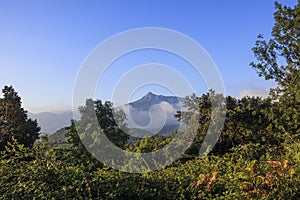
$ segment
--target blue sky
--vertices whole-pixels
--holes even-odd
[[[204,47],[216,64],[221,75],[228,95],[238,96],[244,94],[262,94],[275,84],[271,81],[265,81],[263,78],[259,78],[249,64],[254,58],[251,50],[259,33],[269,37],[273,24],[274,1],[268,0],[252,0],[247,1],[235,0],[224,1],[218,0],[202,1],[180,1],[142,0],[116,1],[112,0],[102,1],[32,1],[0,0],[0,86],[13,85],[22,98],[23,106],[30,111],[34,112],[65,109],[70,107],[72,103],[73,86],[79,69],[84,60],[97,45],[113,35],[130,29],[146,27],[159,27],[171,29],[181,32],[192,38]],[[110,85],[109,80],[112,79],[116,80],[122,75],[118,69],[122,65],[127,65],[127,69],[138,64],[153,62],[164,62],[170,59],[170,55],[153,51],[146,50],[129,56],[104,78],[105,84]],[[153,86],[147,86],[138,90],[132,98],[137,98],[142,95],[148,90],[152,90],[157,93],[170,94],[168,90]],[[96,96],[102,99],[109,99],[110,87],[98,88]],[[196,92],[200,94],[203,90],[203,80],[198,82],[192,79],[194,85],[200,84]],[[297,0],[279,0],[280,3],[292,6],[296,4]],[[173,65],[181,63],[174,58],[168,64]]]

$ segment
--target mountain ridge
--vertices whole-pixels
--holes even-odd
[[[121,106],[126,115],[127,120],[126,122],[129,128],[140,130],[142,129],[148,131],[158,133],[166,134],[170,134],[179,129],[180,123],[174,116],[177,112],[177,111],[181,110],[184,98],[180,97],[172,96],[157,95],[151,92],[149,92],[141,98],[133,102]],[[170,130],[165,133],[161,133],[166,130]],[[165,128],[170,127],[172,128]]]
[[[169,96],[159,95],[149,92],[137,100],[123,105],[118,108],[123,109],[126,115],[127,119],[131,119],[131,121],[127,121],[127,124],[132,128],[145,129],[156,130],[160,127],[155,127],[156,124],[162,126],[161,121],[165,120],[163,126],[167,127],[171,127],[170,132],[174,130],[178,127],[179,123],[174,117],[174,115],[177,111],[181,109],[181,105],[184,99],[183,97]],[[38,123],[41,128],[41,133],[50,135],[63,128],[70,125],[70,122],[73,117],[73,111],[71,110],[59,111],[61,112],[53,111],[55,112],[47,111],[43,112],[35,113],[28,112],[28,116],[33,119],[36,119]],[[151,126],[146,126],[151,123],[151,120],[154,120]],[[161,130],[166,130],[166,128],[160,126]]]
[[[126,104],[124,105],[130,105],[136,108],[142,109],[141,108],[141,107],[145,107],[146,104],[147,108],[148,110],[150,107],[150,105],[152,105],[160,103],[163,101],[165,101],[171,104],[175,104],[182,103],[184,99],[183,97],[171,96],[158,95],[151,92],[149,92],[141,98],[133,102]],[[145,103],[147,100],[150,104]]]

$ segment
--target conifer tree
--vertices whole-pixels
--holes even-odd
[[[2,91],[3,95],[3,98],[0,98],[0,150],[4,150],[7,143],[12,141],[13,136],[20,144],[24,144],[26,148],[27,147],[31,147],[35,141],[39,137],[39,133],[40,129],[38,126],[37,121],[32,119],[28,118],[27,113],[21,106],[22,103],[20,98],[17,93],[12,86],[5,86]]]

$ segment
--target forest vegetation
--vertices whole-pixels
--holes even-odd
[[[211,117],[211,104],[214,98],[220,98],[220,95],[211,90],[199,97],[194,94],[185,98],[185,106],[198,106],[200,113],[196,137],[183,156],[170,165],[155,171],[140,173],[128,173],[115,170],[100,162],[90,154],[82,143],[82,139],[90,141],[95,129],[89,118],[89,112],[95,111],[97,119],[105,135],[116,145],[124,150],[139,153],[151,152],[159,149],[168,144],[177,133],[170,136],[162,136],[150,137],[128,143],[129,136],[118,127],[112,113],[113,103],[99,100],[86,99],[86,104],[79,108],[81,119],[77,121],[73,120],[70,126],[65,128],[65,143],[55,144],[49,141],[47,136],[41,135],[37,122],[28,118],[27,113],[22,107],[20,97],[12,86],[4,86],[0,100],[0,199],[300,199],[300,68],[300,0],[294,8],[275,3],[274,24],[270,39],[266,40],[263,35],[259,35],[257,40],[252,49],[256,60],[249,64],[259,75],[267,80],[273,80],[277,83],[277,87],[271,89],[269,98],[253,97],[244,97],[239,99],[231,96],[223,97],[226,102],[226,118],[222,132],[211,152],[207,156],[199,157],[198,153],[209,125]],[[176,116],[185,123],[184,112],[179,112]],[[124,122],[124,113],[120,112],[118,120]]]

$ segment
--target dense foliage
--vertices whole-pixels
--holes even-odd
[[[0,98],[0,150],[4,150],[7,143],[11,141],[13,137],[23,144],[27,147],[31,147],[37,138],[38,138],[40,129],[37,124],[36,120],[31,120],[33,119],[28,118],[27,113],[21,106],[21,99],[16,92],[12,86],[6,86],[2,89],[3,97],[4,98]]]
[[[50,148],[46,143],[38,142],[33,149],[28,149],[14,141],[8,147],[9,152],[15,155],[11,157],[3,156],[0,165],[1,183],[0,194],[3,199],[30,199],[34,197],[40,199],[79,199],[83,198],[98,199],[209,199],[213,198],[220,199],[262,198],[269,199],[294,199],[300,196],[300,180],[299,171],[300,157],[299,153],[300,143],[268,148],[258,160],[256,155],[261,155],[261,145],[251,143],[234,147],[231,152],[220,156],[210,156],[203,158],[196,158],[184,163],[161,170],[142,174],[132,174],[120,172],[104,167],[91,168],[88,160],[83,160],[75,157],[62,159],[57,153],[57,148]],[[30,161],[23,161],[30,156]],[[76,159],[82,161],[75,164]]]
[[[97,161],[86,149],[82,142],[83,140],[94,141],[98,139],[94,122],[100,124],[103,132],[111,141],[127,151],[142,153],[156,151],[169,143],[178,132],[169,137],[155,137],[138,140],[127,144],[128,136],[118,127],[124,120],[124,112],[112,114],[112,104],[108,102],[95,101],[90,99],[86,101],[86,105],[80,108],[81,116],[80,121],[72,121],[71,126],[64,129],[66,136],[65,143],[58,144],[48,141],[47,137],[43,137],[33,144],[25,139],[29,133],[33,135],[32,139],[36,139],[38,130],[35,122],[27,119],[26,113],[21,107],[20,99],[11,87],[5,87],[4,98],[0,99],[1,133],[1,144],[6,150],[1,149],[0,172],[0,199],[300,199],[300,140],[299,136],[300,102],[300,74],[299,70],[300,22],[300,0],[294,8],[289,8],[276,3],[275,22],[271,38],[267,43],[260,34],[253,50],[258,62],[250,64],[257,70],[259,76],[263,76],[267,79],[273,79],[278,83],[278,87],[271,90],[269,98],[264,99],[257,97],[246,97],[239,99],[229,96],[225,98],[227,110],[225,124],[217,143],[208,156],[199,157],[198,153],[211,118],[211,105],[213,98],[223,98],[211,91],[199,97],[193,95],[186,98],[185,104],[189,109],[176,115],[183,123],[189,123],[189,116],[195,108],[199,108],[197,134],[192,144],[183,157],[164,169],[145,173],[127,173],[116,171]],[[96,121],[90,120],[90,113],[95,113]],[[33,132],[27,130],[33,130],[23,127],[34,127]],[[10,126],[4,124],[10,121]],[[91,142],[91,146],[98,144]],[[9,138],[3,143],[5,137]],[[11,130],[7,132],[9,126]]]
[[[259,76],[264,76],[266,80],[273,79],[278,83],[278,87],[274,88],[271,92],[272,96],[275,101],[278,101],[276,106],[271,109],[273,125],[270,129],[275,133],[282,134],[300,135],[300,112],[299,114],[300,107],[300,31],[300,0],[298,3],[294,8],[287,7],[275,2],[276,12],[274,13],[275,23],[272,32],[272,36],[269,41],[265,41],[262,35],[258,35],[259,39],[256,43],[253,51],[258,61],[257,63],[252,62],[251,65],[257,72]]]

